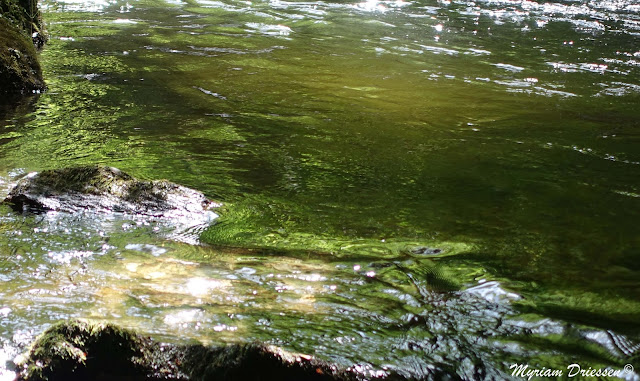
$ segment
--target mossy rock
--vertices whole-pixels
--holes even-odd
[[[150,345],[150,340],[138,336],[130,332],[108,324],[91,324],[79,321],[72,321],[55,325],[40,336],[34,343],[24,363],[19,364],[20,368],[20,375],[17,379],[30,380],[89,380],[112,379],[144,379],[145,373],[144,360]]]
[[[47,34],[44,28],[41,15],[36,0],[0,0],[0,97],[7,99],[20,95],[42,92],[46,87],[38,60],[36,48],[41,48],[47,38]]]
[[[214,347],[206,347],[198,344],[188,345],[164,344],[110,324],[98,324],[77,320],[56,324],[38,337],[29,350],[16,364],[17,381],[56,381],[117,380],[136,381],[140,380],[256,381],[263,380],[296,381],[366,380],[372,377],[355,371],[356,367],[345,369],[333,364],[306,355],[290,353],[278,348],[257,343]],[[374,379],[399,380],[405,379],[395,374],[381,374]]]
[[[37,58],[37,53],[33,43],[30,38],[26,37],[22,32],[5,17],[0,17],[0,97],[31,94],[43,91],[46,87],[42,75],[42,71]]]
[[[46,39],[46,33],[44,30],[44,24],[42,20],[41,13],[38,7],[38,0],[0,0],[0,16],[11,23],[27,37],[29,38],[35,34],[39,34],[44,39]]]
[[[207,199],[201,192],[164,180],[148,181],[138,180],[116,168],[96,165],[47,170],[37,173],[30,173],[23,178],[12,188],[4,202],[9,204],[16,210],[37,212],[50,210],[68,212],[92,211],[99,212],[120,212],[160,217],[188,218],[207,215],[209,209],[219,205]]]

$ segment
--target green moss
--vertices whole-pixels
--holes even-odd
[[[57,324],[46,331],[33,343],[25,362],[17,364],[21,369],[20,380],[63,380],[96,379],[100,377],[125,377],[138,376],[142,379],[144,372],[142,365],[145,345],[144,340],[131,332],[109,324],[92,324],[82,321],[71,321]]]
[[[51,170],[46,170],[39,173],[33,184],[37,187],[46,187],[58,192],[74,191],[82,193],[95,194],[108,193],[114,188],[124,185],[127,182],[134,180],[131,176],[114,168],[104,166],[92,165],[87,166],[74,167]]]
[[[3,202],[20,212],[28,211],[37,213],[48,210],[62,211],[72,213],[89,210],[103,212],[118,212],[140,214],[161,218],[170,217],[172,213],[179,212],[184,216],[188,215],[203,223],[211,219],[208,209],[218,206],[200,192],[163,180],[149,181],[139,180],[132,177],[116,168],[99,165],[88,165],[58,169],[46,170],[23,177],[11,190]]]
[[[207,347],[200,345],[176,345],[159,343],[128,330],[109,324],[91,323],[78,320],[72,320],[54,325],[37,338],[23,360],[17,364],[18,381],[130,380],[238,380],[291,380],[355,380],[363,378],[357,373],[305,355],[289,353],[278,348],[263,345],[258,343],[217,347]]]
[[[45,195],[62,194],[73,192],[90,195],[111,195],[133,203],[147,202],[149,201],[158,202],[167,200],[166,192],[175,191],[179,186],[165,180],[151,181],[138,180],[116,168],[100,165],[87,165],[59,169],[45,170],[19,184],[12,190],[10,194],[18,194],[22,192]]]
[[[34,46],[32,42],[20,32],[17,28],[4,18],[0,18],[0,96],[16,94],[28,94],[41,91],[45,89],[45,85],[42,75],[42,71],[37,59],[37,54]]]
[[[162,180],[153,182],[143,181],[132,182],[127,188],[127,193],[124,197],[126,201],[132,202],[153,201],[166,200],[167,198],[166,193],[162,192],[171,189],[171,183]]]
[[[274,347],[268,347],[258,343],[254,343],[246,345],[234,345],[210,348],[196,345],[185,348],[184,365],[190,380],[206,381],[211,380],[273,380],[290,381],[353,380],[360,379],[355,374],[324,362],[316,360],[309,356],[289,353]]]
[[[35,93],[46,89],[34,44],[40,47],[46,39],[41,16],[37,4],[37,0],[0,0],[0,96]]]
[[[0,13],[3,18],[7,20],[29,37],[35,32],[39,33],[44,35],[42,18],[37,4],[37,0],[0,0]]]

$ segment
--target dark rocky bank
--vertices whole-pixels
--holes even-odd
[[[0,0],[0,99],[11,99],[17,96],[33,94],[45,90],[46,86],[42,76],[42,71],[38,59],[36,48],[41,48],[46,39],[40,12],[37,5],[37,0]]]
[[[257,381],[276,380],[280,381],[331,380],[401,380],[405,378],[392,374],[367,374],[358,371],[359,367],[343,368],[307,355],[290,353],[279,348],[258,343],[215,347],[207,347],[198,344],[180,345],[161,343],[111,324],[95,324],[77,320],[58,323],[39,336],[22,359],[16,361],[17,380],[40,381],[121,380],[127,381],[150,380],[186,380],[211,381],[216,380],[239,381]]]

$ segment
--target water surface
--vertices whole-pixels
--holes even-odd
[[[632,1],[373,1],[361,2],[207,1],[113,1],[45,1],[43,5],[51,39],[41,56],[50,91],[15,110],[4,110],[0,122],[0,168],[3,190],[26,172],[89,163],[109,164],[145,179],[165,178],[200,190],[225,204],[220,217],[201,237],[202,246],[187,244],[166,227],[122,216],[21,216],[2,210],[1,335],[8,358],[43,328],[62,318],[78,317],[110,320],[165,340],[216,343],[262,340],[348,365],[358,363],[369,374],[392,369],[413,377],[429,376],[438,368],[468,378],[508,378],[511,363],[562,369],[574,361],[586,367],[622,369],[625,364],[638,364],[640,305],[640,110],[640,7]]]

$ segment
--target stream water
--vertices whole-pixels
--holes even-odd
[[[261,340],[359,369],[372,376],[392,369],[408,377],[429,378],[439,369],[466,379],[513,379],[511,365],[564,370],[573,362],[585,368],[618,370],[621,378],[638,381],[640,338],[640,4],[631,0],[532,1],[480,0],[330,2],[203,0],[43,0],[41,4],[51,38],[41,55],[49,91],[21,105],[0,109],[0,185],[3,193],[27,172],[92,163],[112,165],[142,179],[164,178],[199,190],[225,205],[210,228],[177,233],[171,227],[117,215],[19,215],[4,207],[0,211],[0,366],[11,359],[42,330],[58,320],[75,317],[111,321],[166,341],[215,344]],[[12,371],[2,367],[2,379],[12,379]]]

